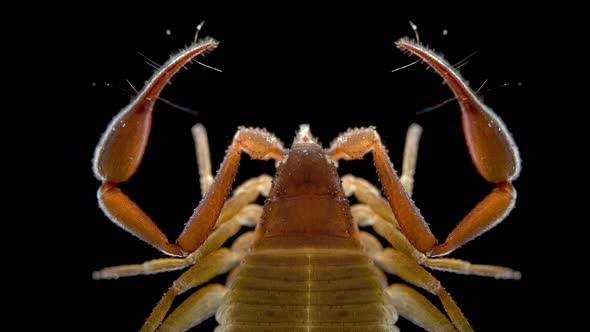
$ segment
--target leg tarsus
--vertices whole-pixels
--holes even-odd
[[[492,277],[498,279],[513,279],[517,280],[521,278],[521,273],[512,269],[506,267],[483,264],[473,264],[467,261],[451,258],[429,258],[421,264],[432,269],[455,273],[488,277]]]
[[[215,229],[199,249],[184,258],[166,258],[147,261],[141,264],[135,264],[107,267],[93,273],[93,279],[115,279],[121,277],[127,277],[139,275],[145,275],[178,270],[197,263],[201,259],[215,250],[219,249],[228,239],[236,234],[240,229],[240,224],[241,214],[238,214],[231,220],[224,223]]]
[[[141,275],[147,275],[178,270],[187,267],[189,264],[185,258],[162,258],[158,259],[150,260],[140,264],[130,264],[107,267],[97,271],[93,272],[92,276],[94,280],[111,279],[117,279],[121,277],[127,277]]]

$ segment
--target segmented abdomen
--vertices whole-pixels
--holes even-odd
[[[216,328],[216,332],[276,331],[319,332],[351,331],[382,332],[399,331],[394,325],[397,319],[397,314],[383,290],[383,286],[370,259],[360,252],[352,250],[314,249],[275,250],[268,249],[253,252],[243,260],[223,305],[219,308],[216,317],[220,325]]]

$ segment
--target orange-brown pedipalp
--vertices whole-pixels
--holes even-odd
[[[112,120],[97,147],[93,161],[95,176],[103,182],[97,194],[100,206],[108,217],[114,222],[131,233],[168,255],[183,256],[197,249],[206,239],[216,222],[235,177],[242,149],[254,158],[261,159],[281,159],[283,152],[281,142],[266,132],[253,129],[242,129],[237,133],[213,184],[187,223],[185,228],[175,244],[171,244],[165,235],[156,224],[145,212],[116,186],[126,181],[136,172],[144,153],[150,133],[154,105],[161,91],[175,73],[199,54],[212,50],[218,45],[214,39],[207,39],[190,46],[171,58],[152,78],[133,101]]]
[[[203,41],[192,45],[174,56],[158,71],[153,76],[132,102],[115,116],[104,133],[95,151],[93,162],[94,175],[103,182],[97,194],[100,206],[105,213],[112,221],[131,233],[163,252],[170,255],[181,256],[186,253],[176,245],[170,244],[166,236],[147,214],[116,186],[128,180],[136,171],[143,157],[151,129],[153,107],[164,87],[169,82],[171,77],[196,56],[217,47],[217,42],[211,38]]]
[[[226,156],[214,181],[209,190],[189,220],[176,243],[184,250],[188,252],[192,252],[197,249],[206,239],[218,218],[235,177],[239,164],[241,152],[246,152],[252,159],[266,160],[273,159],[278,161],[282,159],[286,153],[281,142],[273,135],[264,130],[252,128],[240,128],[234,137],[233,141],[226,153]]]
[[[152,117],[154,106],[162,90],[169,82],[171,77],[195,57],[217,47],[218,43],[212,39],[207,40],[194,44],[174,56],[156,72],[130,104],[118,113],[109,124],[96,149],[93,162],[95,176],[104,182],[122,183],[128,180],[136,171],[143,157],[151,129]]]
[[[348,131],[333,142],[330,154],[333,159],[359,159],[367,153],[372,152],[375,164],[385,193],[403,233],[418,250],[431,256],[446,255],[486,231],[501,221],[513,207],[516,193],[510,182],[517,177],[520,170],[520,161],[517,148],[502,121],[486,106],[481,102],[460,76],[444,59],[425,47],[404,37],[395,44],[400,48],[418,56],[441,75],[454,93],[461,107],[465,137],[474,165],[481,176],[488,181],[497,184],[495,188],[463,218],[442,244],[438,243],[421,214],[405,191],[374,128]]]

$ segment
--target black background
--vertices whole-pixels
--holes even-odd
[[[158,252],[113,225],[99,210],[94,196],[99,184],[91,172],[92,151],[109,120],[130,100],[129,83],[139,89],[152,71],[138,51],[159,63],[192,40],[197,23],[206,20],[202,34],[218,38],[221,47],[201,61],[223,70],[221,74],[195,64],[180,72],[162,96],[198,112],[198,116],[181,112],[163,103],[157,104],[150,144],[137,176],[122,186],[173,240],[200,199],[190,128],[197,121],[208,126],[214,169],[239,125],[265,127],[289,144],[298,125],[306,122],[325,145],[348,127],[376,125],[395,165],[400,165],[406,127],[415,120],[424,127],[416,177],[415,200],[437,237],[442,239],[474,204],[492,188],[475,173],[463,141],[457,105],[453,103],[419,116],[415,111],[439,103],[452,95],[437,76],[422,63],[391,74],[391,70],[414,61],[394,48],[396,38],[413,35],[408,20],[418,24],[421,39],[454,63],[477,51],[460,71],[475,89],[485,82],[483,99],[504,119],[521,150],[524,171],[514,184],[519,194],[515,211],[498,227],[457,251],[453,256],[476,262],[510,266],[524,273],[521,281],[503,281],[435,272],[478,331],[561,330],[579,329],[588,289],[583,264],[586,234],[585,165],[580,158],[587,150],[587,106],[579,102],[585,95],[584,55],[578,47],[583,24],[578,10],[563,3],[554,7],[520,7],[510,3],[452,4],[436,7],[426,4],[307,4],[241,5],[195,1],[189,5],[172,3],[149,6],[90,4],[23,5],[11,12],[18,21],[2,29],[7,33],[2,130],[5,204],[2,295],[9,306],[6,323],[27,331],[42,329],[122,331],[136,330],[179,272],[110,281],[92,281],[90,272],[105,266],[139,262],[160,256]],[[378,183],[369,157],[363,162],[341,163],[341,175],[350,172]],[[273,170],[273,165],[244,158],[237,182]],[[419,330],[402,319],[398,325],[405,331]],[[211,331],[215,322],[210,320],[196,331]]]

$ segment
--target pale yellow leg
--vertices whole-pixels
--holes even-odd
[[[200,183],[201,193],[203,196],[206,194],[214,180],[214,178],[212,175],[210,155],[210,151],[208,141],[207,133],[205,128],[202,124],[198,123],[193,126],[191,130],[192,133],[196,151],[196,156],[200,178]]]
[[[414,258],[419,263],[423,262],[428,258],[416,249],[407,239],[395,224],[386,221],[381,216],[371,209],[370,205],[362,204],[356,204],[351,207],[351,214],[355,223],[360,226],[372,226],[376,233],[387,240],[394,248],[401,251],[408,256]]]
[[[452,332],[457,331],[444,314],[426,298],[417,291],[410,287],[402,284],[394,284],[385,289],[390,296],[396,309],[400,315],[406,319],[428,331],[439,332]]]
[[[385,221],[375,214],[371,216],[364,214],[363,217],[369,220],[373,220],[373,228],[378,234],[384,238],[396,249],[401,251],[407,256],[414,258],[420,264],[433,269],[469,275],[475,275],[488,277],[492,277],[498,279],[520,279],[521,273],[506,267],[482,264],[473,264],[467,261],[450,258],[430,258],[417,250],[411,244],[398,228],[391,224]]]
[[[173,284],[156,306],[144,324],[141,330],[142,332],[155,331],[158,327],[168,311],[175,297],[185,292],[190,289],[198,286],[210,280],[217,275],[225,273],[235,266],[238,262],[238,256],[225,247],[213,252],[206,256],[181,275]]]
[[[355,204],[351,206],[351,214],[355,223],[360,227],[372,226],[376,221],[378,219],[384,219],[379,216],[366,204]]]
[[[251,204],[244,207],[228,221],[218,225],[199,249],[184,258],[166,258],[150,260],[140,264],[133,264],[108,267],[95,272],[92,275],[94,279],[115,279],[121,277],[152,274],[163,272],[178,270],[194,264],[200,259],[215,250],[221,247],[226,241],[237,233],[241,226],[253,226],[259,221],[262,214],[262,206]]]
[[[159,332],[168,332],[185,331],[201,323],[205,320],[215,315],[217,310],[221,304],[224,296],[227,292],[227,288],[219,284],[211,284],[203,287],[195,292],[177,307],[166,319],[158,329]]]
[[[232,196],[227,199],[217,221],[217,225],[225,222],[230,219],[243,209],[246,206],[256,201],[259,195],[268,196],[272,182],[272,177],[268,175],[264,174],[257,177],[247,180],[234,190]]]
[[[104,268],[93,273],[93,279],[116,279],[120,277],[126,277],[140,275],[145,275],[177,270],[195,264],[200,258],[221,247],[222,244],[239,231],[240,227],[239,221],[234,221],[225,223],[220,227],[213,231],[211,234],[199,249],[188,256],[184,258],[166,258],[150,260],[140,264],[133,264],[116,266]]]
[[[341,178],[344,191],[346,196],[354,195],[358,201],[367,205],[378,215],[385,220],[399,227],[396,219],[387,200],[383,197],[378,189],[365,179],[359,178],[349,174]]]
[[[231,249],[237,256],[240,261],[244,256],[248,254],[252,244],[255,239],[255,235],[254,231],[249,231],[239,236],[232,244]],[[231,270],[228,275],[226,279],[226,286],[231,287],[233,283],[238,276],[240,271],[240,267],[239,264],[236,268]]]
[[[360,231],[359,234],[359,238],[364,250],[365,254],[370,257],[374,257],[378,254],[384,250],[379,240],[374,236],[368,232]],[[382,287],[387,287],[388,283],[387,277],[383,271],[383,270],[373,264],[375,274],[379,281]]]
[[[232,244],[231,249],[240,259],[244,257],[248,253],[255,238],[255,234],[253,230],[240,235]]]
[[[469,275],[473,275],[491,277],[498,279],[512,279],[517,280],[521,278],[521,272],[505,267],[492,265],[478,264],[473,264],[467,261],[451,258],[428,258],[422,264],[432,269]]]
[[[362,245],[367,256],[372,257],[376,256],[378,254],[382,251],[383,251],[383,248],[380,242],[376,237],[369,233],[368,232],[360,231],[359,234],[359,238]]]
[[[456,328],[461,332],[470,331],[474,331],[459,308],[437,279],[416,262],[416,260],[407,256],[400,251],[395,250],[391,248],[387,248],[375,256],[375,260],[379,266],[389,273],[396,275],[407,282],[424,289],[433,294],[438,296],[445,310],[451,319]]]
[[[402,168],[402,173],[400,180],[404,188],[410,197],[412,196],[414,183],[414,178],[416,166],[418,152],[419,142],[422,132],[422,127],[414,122],[408,129],[406,138],[405,145]]]
[[[215,284],[205,286],[187,299],[166,319],[158,331],[168,331],[164,329],[173,326],[178,328],[177,324],[184,326],[183,322],[200,317],[204,320],[213,315],[220,304],[221,296],[227,291],[226,287]],[[155,328],[164,318],[170,307],[175,296],[179,294],[177,290],[173,286],[164,296],[158,304],[144,325]],[[231,247],[231,251],[235,260],[238,261],[247,253],[255,237],[253,231],[249,231],[239,236],[233,243]],[[229,286],[237,273],[238,269],[233,268],[227,278],[227,285]],[[206,291],[207,294],[202,294],[204,289],[211,286],[219,286],[223,289],[217,290]],[[198,324],[193,323],[192,327]],[[171,317],[176,316],[176,318]]]

